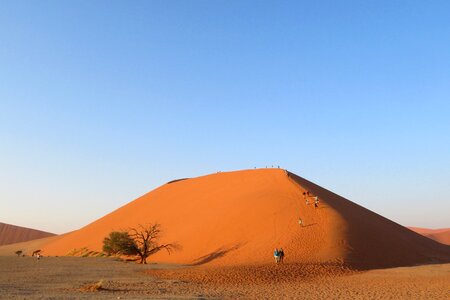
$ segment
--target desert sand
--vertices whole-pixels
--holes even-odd
[[[173,181],[158,188],[84,227],[43,246],[44,255],[66,255],[82,248],[101,253],[103,239],[109,232],[133,227],[140,223],[157,222],[162,225],[164,232],[162,242],[175,242],[183,248],[169,255],[163,251],[153,256],[157,262],[197,265],[205,264],[221,266],[260,265],[271,263],[274,248],[281,247],[285,250],[287,263],[323,263],[340,264],[360,269],[403,266],[427,263],[450,262],[450,248],[420,235],[294,174],[281,169],[259,169],[231,172],[222,172],[190,179]],[[319,198],[320,203],[317,209],[312,203],[314,195]],[[312,194],[307,205],[303,193],[308,191]]]
[[[80,229],[66,234],[0,247],[0,260],[0,298],[44,298],[109,299],[113,298],[130,299],[156,298],[161,299],[185,298],[266,299],[384,299],[447,299],[450,292],[450,247],[412,231],[294,174],[282,169],[260,169],[232,172],[223,172],[194,178],[171,181]],[[181,248],[169,255],[162,250],[149,258],[150,265],[141,265],[116,259],[95,257],[66,257],[71,256],[94,256],[101,252],[103,239],[113,230],[123,230],[141,224],[159,222],[164,230],[161,243],[178,243]],[[12,257],[14,251],[21,250],[28,254],[37,249],[42,249],[44,257],[40,260],[30,257]],[[286,255],[284,264],[275,265],[272,254],[275,247],[283,247]],[[315,197],[319,199],[318,208],[313,205]]]
[[[29,228],[22,227],[9,224],[1,223],[0,221],[0,245],[3,245],[16,243],[23,242],[31,240],[54,236],[54,234],[52,233],[42,231]]]
[[[420,234],[436,241],[443,244],[450,245],[450,228],[434,229],[423,228],[415,227],[407,227],[410,229]]]
[[[334,275],[327,271],[328,266],[305,265],[301,268],[294,266],[227,267],[221,268],[200,266],[188,267],[156,264],[140,265],[133,263],[127,263],[108,258],[44,257],[39,261],[30,257],[0,257],[0,299],[448,299],[450,264],[410,267],[365,271],[361,272],[335,269]]]

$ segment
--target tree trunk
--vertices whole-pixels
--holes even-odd
[[[140,264],[147,264],[146,259],[147,257],[144,255],[140,255],[139,253],[140,259]]]

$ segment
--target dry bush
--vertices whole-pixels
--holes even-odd
[[[95,292],[103,290],[105,290],[106,289],[102,286],[104,285],[103,280],[101,280],[95,283],[91,284],[89,284],[85,285],[80,288],[80,291],[87,292]]]

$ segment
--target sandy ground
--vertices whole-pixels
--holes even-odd
[[[39,261],[30,257],[0,257],[0,299],[223,299],[234,299],[238,298],[251,299],[434,299],[448,299],[450,292],[450,264],[420,266],[356,272],[333,266],[297,265],[216,268],[200,267],[181,267],[157,264],[139,265],[106,258],[44,257]],[[102,280],[103,290],[91,292],[87,288]]]

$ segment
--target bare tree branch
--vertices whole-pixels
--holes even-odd
[[[106,252],[111,252],[113,248],[116,253],[122,253],[128,255],[137,255],[141,258],[141,263],[146,264],[146,259],[150,256],[164,249],[170,254],[174,251],[181,248],[179,245],[171,243],[159,245],[158,241],[162,234],[161,225],[157,223],[149,223],[147,224],[140,224],[136,227],[132,227],[122,231],[123,232],[112,232],[109,237],[104,239],[104,248]],[[114,240],[120,240],[118,237],[122,238],[120,245],[114,245]],[[126,246],[126,249],[120,250],[121,244]],[[130,241],[125,241],[127,237]],[[126,237],[121,236],[125,233]]]

